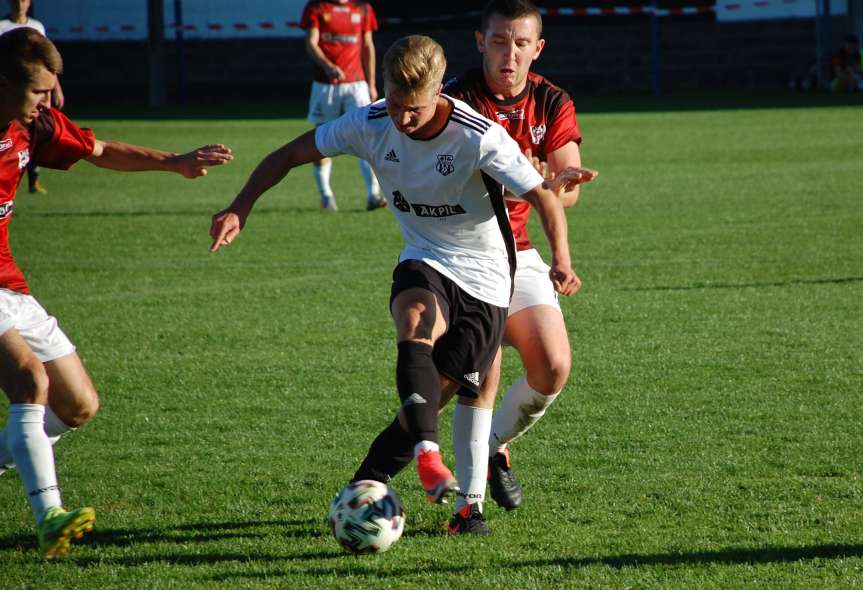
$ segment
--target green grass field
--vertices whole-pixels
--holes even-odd
[[[522,509],[506,514],[489,501],[486,514],[495,534],[485,539],[446,537],[447,508],[426,503],[412,472],[394,480],[409,513],[404,537],[389,553],[358,558],[342,554],[324,523],[327,506],[395,410],[393,331],[387,309],[390,274],[402,241],[389,211],[367,212],[355,161],[338,158],[333,176],[341,213],[320,212],[309,170],[299,170],[264,198],[237,243],[214,256],[207,253],[209,216],[228,203],[260,157],[307,127],[300,119],[88,120],[101,136],[181,150],[215,140],[233,146],[237,161],[194,183],[165,173],[115,174],[82,163],[69,173],[44,172],[48,197],[18,195],[12,246],[34,292],[75,341],[102,395],[102,410],[94,421],[57,444],[58,470],[67,506],[92,505],[98,510],[97,530],[65,559],[43,564],[36,551],[31,516],[14,471],[0,477],[0,588],[621,588],[850,588],[863,586],[863,304],[863,112],[858,106],[582,114],[584,163],[602,172],[569,215],[574,260],[585,287],[563,304],[574,350],[574,377],[540,425],[515,445],[512,454],[527,497]],[[521,373],[517,357],[509,350],[502,379],[508,384]],[[450,457],[449,412],[441,420],[446,456]],[[532,233],[545,252],[538,225]]]

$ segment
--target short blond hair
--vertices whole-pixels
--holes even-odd
[[[404,92],[411,93],[423,92],[433,87],[437,89],[442,83],[446,68],[446,60],[443,48],[430,37],[421,35],[411,35],[398,40],[388,49],[383,58],[383,74],[385,82]]]

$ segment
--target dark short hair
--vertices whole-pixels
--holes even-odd
[[[62,59],[59,52],[52,42],[39,32],[29,27],[24,27],[12,30],[0,35],[0,75],[16,83],[26,83],[32,79],[38,66],[42,66],[54,74],[60,74],[63,68]]]
[[[511,20],[527,17],[533,17],[537,20],[539,37],[542,37],[542,18],[538,8],[531,0],[490,0],[485,6],[482,12],[481,19],[481,33],[485,34],[492,15],[498,15]]]

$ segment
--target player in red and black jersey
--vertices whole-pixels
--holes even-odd
[[[314,76],[309,103],[308,122],[319,125],[335,119],[352,109],[365,106],[377,99],[375,51],[373,33],[379,29],[375,13],[370,3],[361,0],[312,0],[305,6],[299,26],[307,32],[306,49],[314,64]],[[313,175],[319,191],[321,208],[334,211],[338,208],[330,183],[332,161],[328,157],[313,163]],[[385,206],[386,202],[380,194],[380,187],[368,163],[360,159],[359,165],[367,190],[366,210],[372,210]]]
[[[467,430],[456,423],[471,424],[474,430],[470,440],[489,440],[488,470],[492,497],[503,507],[511,511],[522,503],[522,490],[512,470],[507,446],[537,422],[564,387],[571,369],[571,352],[564,320],[545,264],[530,242],[526,225],[531,209],[529,203],[508,201],[511,227],[516,241],[518,256],[514,290],[508,313],[505,340],[518,350],[527,373],[510,386],[497,410],[490,416],[494,404],[493,389],[491,399],[462,400],[454,416],[454,434]],[[482,67],[468,72],[447,84],[444,93],[463,100],[489,118],[501,124],[518,143],[525,154],[532,155],[538,168],[553,176],[568,167],[581,168],[580,144],[581,138],[573,103],[567,93],[530,69],[544,48],[541,16],[530,0],[491,0],[483,11],[480,31],[475,32],[478,49],[482,55]],[[454,438],[457,457],[457,476],[464,495],[450,528],[452,533],[469,532],[478,527],[476,509],[470,509],[469,504],[481,504],[485,488],[486,456],[476,451],[459,462],[459,450],[470,446]],[[569,208],[578,201],[579,185],[558,194],[564,206]],[[590,181],[596,174],[585,169],[583,181]]]
[[[98,409],[99,397],[71,341],[29,292],[28,286],[9,249],[9,225],[13,212],[15,192],[29,161],[51,168],[67,169],[82,158],[100,167],[122,171],[158,170],[175,172],[192,179],[206,174],[206,167],[223,164],[232,159],[229,149],[221,145],[208,145],[183,155],[119,142],[98,140],[91,130],[80,128],[48,104],[63,64],[59,53],[51,42],[32,28],[22,28],[0,35],[0,384],[10,402],[6,426],[0,433],[0,474],[16,465],[37,523],[40,551],[48,559],[67,552],[71,540],[92,529],[95,513],[91,507],[66,512],[62,507],[55,469],[52,445],[63,433],[86,423]]]

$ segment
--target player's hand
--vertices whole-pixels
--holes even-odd
[[[226,246],[233,242],[240,232],[245,224],[246,215],[242,215],[229,207],[213,215],[210,230],[210,235],[212,239],[212,243],[210,247],[210,252],[215,252],[222,246]]]
[[[598,176],[598,172],[590,169],[570,166],[556,174],[551,173],[548,179],[544,184],[546,188],[551,190],[560,197],[565,193],[571,191],[577,186],[592,181]]]
[[[371,102],[375,102],[378,98],[379,96],[378,91],[376,87],[376,85],[370,84],[369,87],[369,93]]]
[[[554,287],[555,291],[563,295],[569,296],[574,294],[581,288],[581,281],[569,264],[565,265],[554,263],[549,271],[549,275]]]
[[[51,98],[51,102],[53,107],[59,110],[63,109],[65,105],[65,97],[63,91],[59,87],[55,87],[55,88],[52,92]]]
[[[335,65],[327,65],[324,69],[327,78],[335,82],[345,79],[345,75],[342,69]]]
[[[524,153],[525,156],[533,166],[540,175],[545,179],[549,178],[549,170],[547,162],[542,161],[539,157],[533,155],[532,151],[529,147]]]
[[[176,160],[177,172],[186,178],[193,179],[207,174],[207,167],[222,165],[234,159],[231,150],[231,149],[221,144],[214,144],[201,147],[197,149],[178,156]]]

